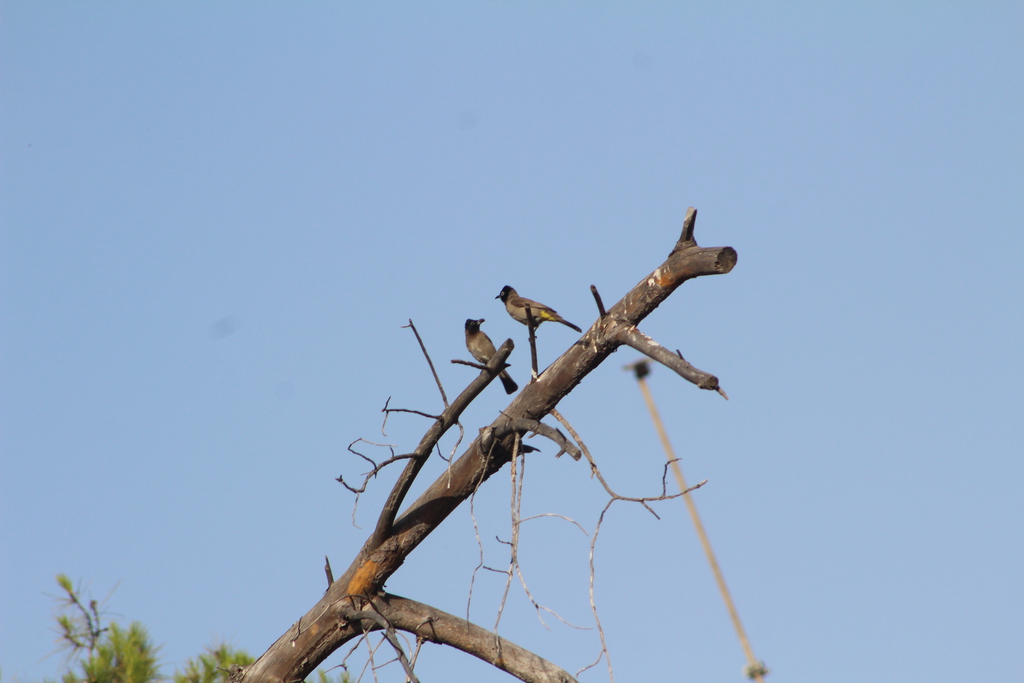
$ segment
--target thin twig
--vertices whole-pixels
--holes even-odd
[[[371,464],[372,468],[369,472],[364,473],[364,480],[361,486],[357,488],[352,486],[345,482],[342,474],[335,479],[353,493],[358,494],[365,492],[369,480],[374,477],[383,469],[389,465],[399,461],[411,458],[413,454],[394,455],[394,446],[387,444],[379,444],[360,438],[350,444],[346,450],[366,460]],[[374,446],[383,447],[387,447],[391,450],[392,456],[383,462],[379,463],[352,448],[358,442],[363,442]]]
[[[556,409],[552,409],[549,413],[563,424],[579,445],[584,455],[591,467],[592,474],[596,476],[606,491],[613,499],[637,503],[641,504],[658,519],[661,519],[647,503],[675,499],[687,494],[703,486],[708,480],[704,480],[680,493],[657,496],[633,497],[620,495],[612,489],[603,476],[587,447],[573,428]]]
[[[469,496],[469,508],[475,536],[479,550],[479,560],[478,565],[472,570],[470,583],[468,591],[466,613],[466,621],[470,620],[470,612],[476,575],[479,570],[484,566],[484,549],[480,535],[478,522],[475,515],[475,491]]]
[[[546,628],[550,629],[544,621],[540,613],[546,611],[563,623],[575,629],[586,630],[586,627],[578,626],[570,622],[552,609],[539,603],[530,590],[525,580],[518,554],[521,524],[525,520],[521,519],[521,510],[523,494],[523,485],[525,478],[525,471],[526,459],[524,454],[521,459],[522,464],[518,478],[517,490],[515,496],[515,505],[512,511],[512,559],[515,570],[525,594],[537,612],[538,619]]]
[[[455,424],[459,429],[459,436],[452,448],[447,458],[439,452],[439,456],[448,464],[448,473],[450,478],[450,467],[455,455],[465,436],[465,429],[460,421]]]
[[[509,566],[506,572],[506,580],[495,621],[494,632],[496,637],[511,585],[513,576],[513,569],[516,558],[516,547],[515,542],[517,533],[514,522],[517,503],[517,465],[520,453],[519,447],[521,436],[516,434],[510,466],[511,492],[511,501],[510,506],[513,518],[513,542],[500,542],[510,546],[510,559]]]
[[[371,545],[378,548],[391,532],[398,510],[414,481],[430,454],[450,427],[458,423],[459,417],[468,406],[496,376],[494,369],[505,362],[513,347],[510,339],[497,350],[483,372],[465,388],[434,422],[411,455],[410,461],[400,475],[382,508],[371,539]]]
[[[436,371],[431,359],[419,334],[410,317],[407,326],[401,326],[411,328],[418,342],[431,370],[441,395],[445,408],[449,405],[443,386]]]
[[[614,673],[606,638],[596,605],[595,594],[595,547],[602,523],[605,515],[616,499],[612,498],[607,503],[600,514],[590,543],[589,562],[589,594],[590,604],[601,643],[601,653],[592,666],[596,665],[600,660],[602,654],[607,664],[610,683],[614,683]],[[587,669],[582,669],[577,672],[577,676]]]
[[[606,639],[596,605],[595,592],[595,564],[594,559],[596,543],[604,517],[611,505],[618,501],[625,501],[639,503],[653,515],[660,519],[648,503],[658,501],[668,500],[682,496],[704,485],[707,479],[679,494],[667,495],[667,482],[665,472],[662,478],[662,496],[636,497],[621,496],[612,489],[604,478],[588,448],[574,428],[557,409],[552,409],[549,413],[563,425],[580,447],[594,474],[610,497],[600,515],[590,544],[589,565],[590,604],[601,642],[601,651],[595,661],[577,672],[577,677],[584,671],[597,665],[603,656],[607,664],[610,681],[614,683],[614,676]]]
[[[385,405],[382,409],[381,413],[384,413],[384,419],[383,417],[381,428],[382,436],[387,436],[385,430],[388,419],[390,415],[388,408],[391,399],[390,395],[386,400]]]
[[[419,415],[419,416],[434,420],[440,419],[440,415],[437,415],[413,409],[404,409],[401,408],[397,409],[389,409],[389,412],[405,413]]]
[[[350,615],[349,619],[365,619],[373,621],[379,625],[383,631],[385,639],[389,642],[395,651],[398,659],[402,664],[408,678],[411,683],[419,683],[410,663],[405,654],[400,642],[396,636],[394,628],[383,616],[376,612],[371,610],[363,610]]]
[[[343,658],[339,666],[341,666],[347,674],[348,672],[348,668],[347,661],[355,652],[360,646],[362,642],[366,637],[367,633],[363,633],[356,638],[354,644],[348,652]]]
[[[458,359],[453,359],[449,362],[453,364],[460,364],[475,368],[479,370],[486,370],[487,366],[486,364]],[[506,363],[501,366],[498,370],[510,368],[510,364]]]
[[[374,682],[378,681],[376,671],[376,666],[374,656],[377,649],[383,644],[384,640],[383,637],[376,646],[372,646],[368,637],[365,640],[367,645],[368,653],[368,658],[366,663],[363,668],[357,681],[361,680],[367,669],[371,670]]]
[[[388,444],[381,444],[360,438],[349,444],[348,451],[362,458],[371,464],[372,470],[364,474],[364,480],[361,486],[357,488],[349,485],[344,479],[342,474],[335,479],[355,495],[352,512],[352,523],[355,528],[360,528],[356,521],[356,516],[362,493],[366,490],[369,480],[374,477],[384,467],[398,460],[410,457],[409,455],[394,456],[394,445]],[[389,448],[393,457],[379,464],[367,456],[355,450],[353,446],[361,441],[373,446]]]
[[[415,649],[411,658],[410,657],[410,662],[413,667],[415,667],[424,639],[418,636],[417,635]]]
[[[531,308],[528,304],[524,304],[524,309],[528,324],[529,332],[529,342],[531,350],[531,361],[532,369],[531,382],[535,382],[539,377],[536,343],[536,329],[538,324],[533,317]]]
[[[541,513],[520,520],[520,523],[546,517],[552,517],[564,520],[576,526],[584,534],[589,537],[589,534],[579,522],[567,516],[556,513]]]
[[[579,449],[573,444],[558,430],[550,426],[535,420],[523,418],[509,420],[496,427],[484,428],[481,432],[481,444],[486,448],[490,448],[492,444],[511,433],[523,434],[529,432],[543,436],[555,442],[560,448],[555,457],[559,457],[563,453],[567,453],[575,460],[579,460],[581,455]],[[528,452],[533,448],[525,445],[524,449]]]
[[[513,576],[517,576],[527,598],[535,608],[540,623],[550,631],[550,628],[542,617],[541,612],[547,612],[571,628],[586,630],[587,627],[575,625],[550,608],[539,603],[532,593],[526,581],[518,555],[520,536],[520,529],[522,522],[544,516],[555,516],[566,520],[576,525],[584,534],[589,535],[577,522],[561,515],[550,514],[538,515],[523,520],[521,516],[526,459],[520,441],[521,437],[518,433],[514,447],[515,455],[511,461],[510,471],[511,491],[510,513],[511,517],[511,541],[496,539],[499,543],[509,546],[510,552],[509,566],[505,571],[495,570],[506,575],[506,581],[496,618],[495,629],[496,634],[507,600]],[[480,563],[477,568],[486,568],[483,563],[483,548],[479,541],[479,533],[477,529],[477,537],[481,553]]]

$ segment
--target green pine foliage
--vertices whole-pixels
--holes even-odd
[[[98,641],[92,653],[80,663],[82,676],[70,671],[63,676],[63,683],[153,683],[161,678],[157,661],[157,648],[152,643],[145,628],[137,622],[133,622],[126,630],[113,621]]]
[[[56,580],[64,595],[57,598],[60,612],[57,617],[60,649],[70,649],[68,661],[85,652],[91,656],[96,650],[100,641],[107,629],[102,627],[102,620],[99,603],[95,600],[90,600],[88,606],[81,599],[82,588],[75,588],[70,578],[64,574],[58,574]]]
[[[75,586],[68,576],[60,574],[55,578],[63,594],[57,597],[59,612],[56,617],[59,648],[68,650],[66,673],[62,676],[61,683],[155,683],[168,679],[160,673],[157,657],[159,647],[153,644],[146,629],[138,622],[133,622],[126,628],[113,621],[105,622],[101,603],[83,598],[83,588]],[[255,659],[244,650],[221,644],[187,661],[183,669],[171,676],[173,683],[226,683],[233,667],[250,665]],[[317,683],[352,683],[346,672],[333,679],[321,670],[317,672]]]

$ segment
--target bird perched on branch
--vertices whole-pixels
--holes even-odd
[[[525,307],[528,305],[536,327],[545,321],[553,321],[561,323],[578,332],[583,332],[580,328],[564,319],[553,309],[541,303],[519,296],[514,288],[505,285],[496,298],[502,300],[510,316],[517,321],[525,325],[529,325]]]
[[[489,362],[496,352],[494,345],[486,334],[480,330],[480,326],[486,319],[467,319],[465,325],[466,347],[476,360],[485,364]],[[502,370],[499,377],[507,394],[512,394],[519,388],[506,371]]]

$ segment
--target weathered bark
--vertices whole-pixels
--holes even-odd
[[[484,481],[511,459],[515,433],[493,441],[488,452],[482,448],[479,436],[457,461],[393,522],[386,514],[345,573],[332,584],[323,597],[252,665],[235,676],[236,680],[287,683],[303,680],[317,665],[344,643],[363,632],[359,622],[351,623],[344,617],[351,607],[351,596],[378,596],[386,579],[400,567],[409,553]],[[700,248],[692,238],[696,212],[691,207],[684,222],[683,233],[665,262],[640,282],[588,329],[581,338],[519,393],[491,426],[495,434],[508,433],[508,423],[518,420],[540,420],[609,355],[625,342],[648,354],[651,348],[635,328],[682,283],[698,276],[727,273],[734,267],[738,254],[730,247]],[[704,390],[721,390],[716,377],[685,364],[672,368]],[[529,671],[508,671],[522,680],[544,680],[530,677]],[[492,359],[486,382],[495,376],[496,359]],[[661,363],[667,360],[658,350],[651,357]],[[407,464],[418,472],[422,457]],[[397,497],[400,502],[411,481],[410,477]],[[440,438],[435,424],[430,433]],[[494,635],[478,636],[493,641]]]
[[[468,621],[419,602],[391,594],[382,594],[370,600],[357,598],[344,602],[352,604],[351,618],[371,610],[378,617],[372,621],[364,620],[364,625],[369,630],[380,630],[382,621],[395,629],[406,631],[425,641],[447,645],[472,655],[529,683],[577,683],[572,675],[548,661],[512,642]]]

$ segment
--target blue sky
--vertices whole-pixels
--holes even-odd
[[[661,262],[676,240],[687,205],[698,208],[697,241],[738,249],[734,272],[685,284],[641,328],[721,379],[730,402],[657,368],[650,384],[689,480],[710,480],[695,497],[755,649],[779,681],[1007,680],[1018,673],[1024,603],[1022,365],[1024,165],[1024,9],[1019,3],[5,3],[0,4],[0,515],[0,665],[6,680],[33,681],[59,674],[50,627],[57,572],[86,582],[117,618],[141,620],[160,644],[167,672],[218,639],[259,654],[321,596],[323,555],[341,572],[362,543],[390,479],[375,482],[351,524],[352,498],[333,478],[363,471],[345,447],[360,436],[410,450],[427,424],[419,418],[394,416],[381,436],[382,405],[438,410],[438,392],[406,323],[413,318],[451,396],[476,374],[447,361],[464,357],[462,322],[483,316],[492,339],[515,338],[512,373],[523,384],[529,364],[525,332],[493,298],[508,283],[584,327],[597,316],[588,287],[596,284],[609,306]],[[621,503],[613,506],[597,544],[596,594],[618,680],[740,680],[744,661],[683,506],[677,500],[658,507],[661,520]],[[639,496],[659,491],[663,455],[622,349],[561,404],[618,491]],[[524,525],[521,556],[533,594],[573,623],[589,625],[586,535],[550,516]],[[460,510],[390,579],[388,589],[462,615],[479,552],[468,510]],[[583,467],[544,446],[527,464],[523,514],[560,513],[592,530],[606,497]],[[596,633],[539,623],[521,590],[513,589],[500,632],[575,673],[599,653]],[[475,507],[488,565],[507,563],[508,468],[482,490]],[[423,680],[508,680],[467,656],[430,646],[419,662]],[[493,626],[504,580],[486,572],[475,583],[471,617]],[[465,414],[467,434],[490,421],[507,402],[497,383]],[[546,365],[577,338],[569,329],[543,327],[540,360]],[[584,681],[608,680],[603,664],[582,675]]]

